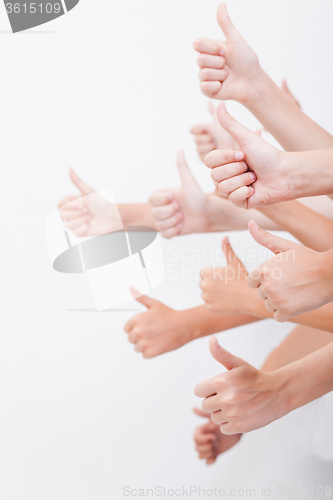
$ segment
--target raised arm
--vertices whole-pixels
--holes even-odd
[[[247,282],[249,275],[244,265],[241,261],[235,254],[231,246],[228,238],[224,238],[222,247],[227,259],[227,266],[222,268],[203,268],[201,272],[201,279],[200,286],[202,290],[202,297],[207,307],[211,312],[227,314],[244,314],[252,316],[259,317],[263,319],[274,318],[276,314],[271,308],[269,304],[265,303],[262,288],[257,294],[257,290],[249,287]],[[289,314],[287,319],[294,323],[333,333],[333,303],[329,303],[315,310],[297,315]],[[285,301],[286,307],[293,307],[294,301],[298,299],[298,294],[291,290],[291,300],[285,292]],[[271,283],[271,289],[275,289],[277,284],[282,280],[272,278],[266,281]],[[268,276],[270,267],[267,266],[270,261],[267,261],[259,267],[259,270],[264,269],[266,264],[266,272],[263,276]],[[273,269],[278,269],[281,265],[282,261],[277,260]],[[307,268],[312,264],[308,263],[307,267],[303,269],[303,276],[305,276]],[[290,265],[294,265],[293,254],[290,259]],[[257,270],[252,270],[253,276],[258,276]],[[296,244],[289,242],[292,246]],[[303,248],[300,244],[296,246]],[[312,301],[314,297],[310,296]]]
[[[326,217],[305,206],[301,203],[297,201],[291,201],[264,207],[258,208],[259,211],[268,217],[295,237],[307,247],[319,252],[323,252],[333,248],[333,221]]]
[[[333,390],[333,342],[301,359],[269,373],[258,370],[242,359],[233,355],[221,347],[215,337],[211,337],[209,342],[211,354],[224,368],[222,373],[201,382],[195,388],[195,395],[204,399],[202,403],[202,410],[210,414],[212,423],[220,425],[220,431],[224,434],[230,435],[249,432],[267,425],[292,411],[313,401]]]
[[[73,195],[62,198],[58,204],[67,227],[78,237],[84,237],[105,234],[120,229],[119,224],[122,223],[125,228],[128,226],[143,226],[154,227],[154,219],[151,212],[151,207],[148,203],[136,204],[114,204],[109,202],[97,193],[81,179],[80,179],[72,169],[69,172],[71,180],[80,192],[80,194]]]
[[[192,341],[208,335],[255,322],[261,319],[248,315],[230,315],[216,314],[208,310],[205,306],[201,306],[181,311],[175,310],[156,300],[146,296],[142,296],[135,299],[145,306],[148,310],[132,317],[126,324],[124,329],[128,336],[129,343],[133,343],[136,351],[142,353],[143,357],[148,359],[179,348]]]
[[[275,148],[249,129],[238,122],[228,113],[225,103],[219,103],[217,113],[220,124],[238,143],[240,150],[236,151],[231,149],[222,151],[216,150],[208,154],[205,159],[206,166],[212,169],[211,175],[214,181],[219,183],[218,190],[237,206],[247,209],[260,207],[304,197],[321,195],[333,193],[333,148],[298,152],[286,152]]]
[[[234,100],[240,102],[251,111],[262,124],[278,141],[286,151],[298,151],[329,148],[333,147],[333,136],[326,131],[311,119],[278,87],[261,67],[257,55],[234,26],[228,15],[226,5],[222,4],[218,7],[217,20],[226,38],[226,42],[204,38],[198,38],[193,45],[195,49],[199,53],[198,62],[200,69],[199,79],[202,93],[210,98],[222,100]]]

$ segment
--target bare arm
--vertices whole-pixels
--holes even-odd
[[[152,214],[152,206],[148,203],[141,203],[133,204],[129,203],[127,204],[118,204],[118,209],[122,220],[125,227],[130,226],[146,226],[154,228],[155,226],[155,221]]]
[[[151,358],[179,348],[192,341],[205,336],[255,322],[261,319],[248,315],[230,315],[216,314],[209,311],[205,306],[201,306],[181,311],[177,311],[156,300],[146,296],[143,296],[136,299],[140,303],[147,307],[147,311],[138,314],[132,317],[126,324],[124,329],[128,336],[129,342],[133,343],[137,352],[141,352],[144,358]]]
[[[199,53],[198,62],[200,69],[200,83],[202,92],[208,97],[220,100],[234,100],[240,102],[253,114],[287,151],[299,151],[317,149],[323,149],[333,147],[333,136],[326,131],[302,112],[300,108],[278,87],[261,67],[257,56],[253,50],[233,24],[227,12],[226,5],[222,4],[218,7],[217,20],[226,39],[225,41],[202,38],[197,39],[193,45],[195,49]]]
[[[267,73],[261,70],[258,75],[258,84],[257,86],[259,94],[253,101],[247,101],[246,106],[249,110],[276,139],[286,151],[300,151],[329,148],[333,148],[333,136],[309,117],[295,104],[286,95],[272,80]]]
[[[297,201],[291,201],[265,207],[258,208],[258,211],[264,214],[295,237],[307,247],[317,251],[322,252],[333,248],[333,221],[330,219],[310,209]]]

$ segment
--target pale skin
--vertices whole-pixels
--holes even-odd
[[[203,161],[205,157],[210,151],[218,149],[222,150],[237,147],[237,145],[233,138],[221,127],[218,121],[216,111],[214,104],[210,100],[208,107],[210,113],[212,117],[212,122],[208,124],[199,124],[192,127],[190,131],[194,136],[195,141],[199,158]]]
[[[75,235],[79,237],[83,237],[99,235],[114,231],[119,229],[119,214],[124,226],[131,225],[154,227],[154,220],[151,213],[151,207],[148,203],[144,204],[117,204],[117,206],[110,203],[97,194],[93,197],[87,196],[95,193],[95,190],[78,177],[74,171],[70,169],[69,173],[71,181],[77,188],[81,194],[67,196],[61,199],[58,204],[63,218],[68,228],[72,230]]]
[[[203,161],[208,153],[214,150],[221,150],[233,148],[238,148],[238,146],[234,139],[222,128],[218,121],[215,105],[210,101],[208,105],[209,112],[212,117],[212,123],[198,124],[192,127],[190,131],[194,136],[195,141],[199,158]],[[281,85],[281,89],[288,98],[299,107],[301,107],[297,99],[290,90],[285,79],[284,79]],[[256,131],[259,135],[261,131]]]
[[[299,360],[332,342],[332,334],[302,326],[298,326],[292,332],[268,357],[260,371],[263,372],[272,372],[295,361]],[[195,447],[200,459],[205,460],[207,465],[214,463],[220,454],[224,453],[238,443],[242,434],[225,435],[220,432],[220,426],[211,421],[211,415],[198,408],[194,408],[195,414],[209,420],[204,424],[199,426],[195,429],[194,436]]]
[[[205,194],[193,176],[185,159],[183,151],[180,151],[177,156],[177,166],[181,182],[181,187],[170,190],[166,189],[153,192],[149,199],[150,203],[153,207],[152,214],[155,220],[155,226],[162,236],[169,239],[175,236],[198,233],[231,230],[238,230],[245,229],[251,217],[251,213],[242,214],[242,211],[234,208],[227,200],[213,194]],[[275,230],[280,229],[277,225],[265,216],[261,215],[264,227],[271,227],[273,224]],[[257,212],[252,212],[252,216],[257,216]]]
[[[333,248],[333,222],[330,218],[326,216],[326,211],[324,211],[325,215],[319,213],[297,201],[289,201],[258,209],[262,213],[263,213],[277,224],[293,235],[305,246],[319,252],[324,252]]]
[[[236,121],[227,111],[225,103],[219,103],[217,113],[220,124],[238,143],[240,150],[236,151],[231,149],[222,151],[213,151],[206,156],[205,163],[208,168],[212,169],[211,178],[219,184],[218,188],[221,194],[228,197],[230,201],[238,207],[246,209],[260,207],[303,197],[329,194],[333,192],[333,175],[332,171],[333,149],[318,150],[293,153],[278,150],[256,134]]]
[[[270,230],[281,230],[281,220],[270,219],[268,214],[261,209],[262,213],[252,210],[244,211],[229,203],[225,197],[204,193],[193,176],[185,160],[184,156],[181,151],[177,157],[177,165],[181,181],[180,187],[155,191],[150,198],[150,203],[122,204],[112,205],[97,194],[93,197],[86,196],[96,192],[70,169],[70,177],[73,183],[79,189],[80,194],[68,196],[60,200],[58,204],[68,228],[72,230],[76,236],[92,236],[106,233],[115,229],[115,225],[119,223],[119,214],[125,227],[139,225],[153,227],[160,232],[162,236],[169,239],[177,235],[209,232],[242,230],[247,229],[248,223],[254,217],[261,227]],[[333,206],[326,197],[305,198],[301,202],[310,206],[315,210],[333,219]],[[310,216],[308,211],[305,215]]]
[[[181,311],[177,311],[154,299],[147,296],[141,296],[135,300],[147,307],[147,311],[134,316],[124,325],[124,330],[128,335],[129,342],[133,344],[136,352],[142,353],[143,358],[149,359],[168,352],[175,350],[192,341],[202,337],[254,322],[259,321],[259,319],[249,315],[222,315],[213,313],[207,310],[204,305]],[[132,291],[133,297],[137,297],[137,292],[133,289]]]
[[[248,274],[242,262],[237,258],[230,245],[228,238],[224,238],[222,247],[226,256],[227,262],[227,266],[222,268],[206,268],[202,269],[200,286],[202,290],[202,297],[208,310],[212,312],[232,315],[243,314],[263,318],[271,318],[275,317],[275,312],[267,310],[267,306],[258,295],[255,290],[248,287]],[[332,319],[333,315],[333,304],[329,303],[316,310],[297,315],[289,318],[291,322],[312,327],[317,329],[329,331],[333,333]],[[304,248],[300,245],[297,246]]]
[[[276,320],[282,322],[306,312],[312,311],[332,301],[333,297],[333,249],[325,252],[317,252],[306,247],[272,235],[258,227],[255,221],[250,221],[249,226],[250,233],[258,243],[272,251],[275,255],[256,269],[252,270],[247,281],[250,287],[257,290],[259,298],[264,300],[266,308],[273,313]]]
[[[194,48],[199,54],[198,58],[200,87],[203,94],[210,98],[220,100],[235,100],[244,105],[277,140],[286,151],[302,151],[316,149],[333,148],[333,136],[304,114],[295,102],[295,98],[279,88],[261,67],[257,55],[234,26],[229,17],[225,4],[220,4],[217,13],[217,19],[226,40],[224,41],[205,38],[198,38],[193,44]]]
[[[148,359],[177,349],[196,339],[265,319],[273,318],[273,313],[269,312],[255,290],[250,289],[247,284],[248,275],[243,265],[233,252],[229,244],[224,239],[224,247],[228,260],[228,267],[219,269],[215,275],[211,268],[206,268],[207,279],[202,279],[200,284],[206,304],[189,309],[179,311],[167,306],[159,301],[150,297],[144,296],[137,298],[138,293],[132,289],[133,297],[147,308],[147,310],[132,317],[123,328],[128,335],[129,342],[133,344],[135,351],[142,354],[143,358]],[[292,322],[333,333],[333,304],[328,304],[317,310],[291,319]],[[229,271],[234,268],[233,279]],[[226,275],[230,277],[226,280],[224,279]]]
[[[250,432],[265,426],[294,410],[309,403],[333,390],[333,367],[332,363],[333,347],[332,342],[300,360],[291,363],[286,366],[269,373],[258,370],[240,358],[233,355],[221,347],[215,337],[211,337],[209,343],[210,351],[214,359],[227,369],[223,373],[197,384],[194,391],[196,396],[204,399],[202,403],[202,410],[211,415],[211,421],[220,427],[222,434],[231,435]]]
[[[251,217],[256,217],[259,223],[264,227],[271,230],[279,230],[278,226],[264,215],[253,211],[246,212],[238,209],[226,200],[217,195],[204,193],[192,174],[186,162],[183,151],[180,151],[177,156],[177,166],[181,182],[180,186],[176,188],[157,190],[150,197],[150,203],[134,204],[122,204],[112,205],[96,193],[93,197],[87,196],[96,192],[89,186],[70,169],[70,179],[80,192],[80,194],[68,196],[60,200],[58,205],[68,228],[72,230],[76,236],[84,237],[104,234],[113,230],[119,229],[119,215],[125,227],[138,225],[153,227],[164,237],[168,239],[178,235],[230,230],[230,231],[246,229]]]
[[[275,205],[260,210],[280,224],[306,246],[290,245],[284,240],[276,238],[257,227],[255,223],[251,222],[251,232],[258,243],[270,248],[278,257],[272,259],[251,273],[249,279],[249,285],[253,288],[257,288],[258,296],[265,301],[267,309],[273,312],[275,317],[284,318],[301,308],[309,310],[318,299],[320,305],[330,299],[333,289],[331,282],[332,275],[330,263],[333,245],[333,221],[294,201]],[[277,266],[281,269],[281,279],[276,283],[268,283],[271,270]],[[297,292],[297,286],[301,283],[302,290]],[[277,258],[281,261],[281,265],[275,262]],[[294,264],[290,270],[287,264]],[[295,280],[290,286],[289,280]],[[267,270],[262,274],[263,267]],[[322,256],[317,252],[324,252]],[[319,292],[317,292],[319,279]],[[288,304],[283,301],[288,300]],[[304,269],[308,270],[305,274]],[[328,299],[325,298],[328,293]]]

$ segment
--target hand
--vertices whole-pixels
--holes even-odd
[[[148,359],[179,348],[194,339],[194,334],[196,327],[192,322],[186,311],[176,311],[156,300],[146,296],[142,296],[135,299],[147,307],[147,311],[136,315],[129,320],[125,325],[124,329],[128,336],[128,341],[134,344],[136,352],[141,352],[144,358]],[[131,289],[133,297],[137,297],[138,293],[133,289]]]
[[[61,210],[62,217],[65,221],[68,228],[72,230],[75,235],[79,237],[83,237],[99,235],[118,230],[123,228],[117,206],[110,203],[99,195],[90,187],[86,184],[70,168],[70,177],[74,185],[78,188],[81,193],[80,195],[69,196],[64,198],[59,201],[58,206]]]
[[[260,97],[260,82],[262,70],[256,54],[236,29],[232,23],[227,12],[226,4],[221,4],[218,9],[217,14],[217,20],[226,38],[226,42],[219,41],[205,38],[198,38],[193,44],[194,49],[201,54],[198,57],[198,64],[200,69],[199,78],[202,93],[208,97],[221,100],[234,100],[244,104],[251,100],[254,100]]]
[[[215,336],[210,338],[209,347],[213,358],[226,368],[226,372],[199,383],[194,390],[196,397],[205,398],[201,405],[203,410],[211,415],[211,421],[220,426],[220,430],[223,434],[230,435],[249,432],[267,425],[287,413],[282,396],[281,384],[285,382],[273,373],[261,372],[243,360],[236,357],[221,347]]]
[[[197,147],[198,154],[201,160],[204,161],[205,156],[210,152],[217,149],[228,149],[237,147],[237,145],[233,138],[226,132],[224,130],[220,125],[217,118],[216,109],[212,102],[210,100],[208,107],[213,119],[213,123],[202,125],[196,125],[192,127],[191,132],[194,136]]]
[[[230,201],[238,207],[248,209],[272,204],[291,199],[290,177],[285,159],[286,153],[277,149],[269,144],[258,135],[239,123],[227,112],[225,103],[219,103],[217,113],[220,124],[238,143],[240,151],[231,150],[219,151],[213,151],[206,156],[205,165],[212,170],[211,176],[214,181],[219,183],[218,189],[222,195],[228,196]]]
[[[248,285],[257,291],[259,298],[265,301],[266,308],[273,313],[276,321],[283,322],[301,314],[316,309],[333,300],[333,276],[331,251],[327,252],[317,252],[308,248],[273,235],[259,228],[255,221],[249,221],[249,227],[250,233],[257,243],[272,251],[275,255],[256,269],[252,270],[248,278]]]
[[[203,192],[190,171],[184,157],[184,152],[180,151],[177,156],[177,165],[181,181],[181,188],[155,191],[150,197],[149,202],[153,206],[152,213],[155,220],[155,226],[164,238],[171,238],[177,235],[182,235],[205,231],[208,225],[207,208],[209,203],[208,196]]]
[[[227,267],[219,268],[203,268],[200,274],[201,278],[200,287],[203,290],[202,297],[207,308],[212,312],[228,314],[255,314],[256,310],[261,308],[260,300],[247,285],[247,280],[248,274],[243,264],[237,257],[231,247],[228,237],[225,237],[222,244],[222,248],[227,260]]]
[[[206,413],[199,409],[195,408],[193,410],[195,414],[201,417],[209,419],[209,422],[203,425],[199,426],[195,429],[194,438],[197,452],[198,451],[200,459],[205,459],[207,465],[214,463],[219,455],[230,449],[232,447],[240,440],[242,434],[237,434],[228,436],[221,433],[220,430],[220,426],[210,421],[210,414]]]

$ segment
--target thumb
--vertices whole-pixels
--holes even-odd
[[[219,102],[217,109],[217,114],[218,120],[223,129],[235,140],[241,149],[250,142],[257,142],[261,139],[257,134],[238,122],[228,113],[225,102]]]
[[[212,101],[209,101],[208,108],[209,111],[214,121],[214,122],[218,122],[217,114],[215,105],[214,105]]]
[[[147,296],[143,295],[132,286],[130,286],[130,292],[134,299],[145,306],[149,309],[153,306],[156,301],[153,299]]]
[[[281,88],[284,93],[299,107],[301,107],[299,102],[290,90],[288,86],[287,81],[288,80],[284,79],[281,84]]]
[[[251,235],[257,243],[268,249],[274,253],[274,254],[278,254],[282,252],[285,252],[298,246],[297,244],[283,238],[273,235],[266,231],[260,228],[254,220],[250,220],[248,225],[249,229]]]
[[[191,172],[185,159],[184,151],[180,150],[177,155],[177,161],[176,159],[178,171],[183,185],[188,184],[193,184],[193,183],[197,184],[196,180],[195,179]]]
[[[222,248],[226,258],[227,262],[228,265],[231,266],[240,268],[245,269],[244,265],[236,255],[232,248],[228,237],[224,237],[222,244]]]
[[[227,370],[231,370],[238,367],[243,366],[247,364],[244,360],[235,356],[221,347],[218,342],[216,336],[211,336],[209,340],[209,347],[212,357],[226,368]]]
[[[82,195],[86,195],[94,193],[94,190],[82,181],[75,173],[73,169],[70,169],[69,172],[70,178],[74,185],[79,189],[82,194]]]
[[[227,42],[235,40],[241,38],[240,34],[234,26],[229,16],[227,11],[227,7],[225,3],[223,3],[218,7],[217,14],[217,19],[220,26],[226,38]]]
[[[210,419],[210,414],[205,412],[202,410],[198,408],[194,407],[193,410],[194,413],[198,416]]]

